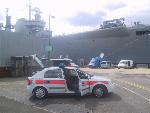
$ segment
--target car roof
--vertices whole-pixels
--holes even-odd
[[[63,60],[64,62],[64,60],[71,61],[72,61],[72,59],[65,58],[63,59],[49,59],[52,61],[57,61],[55,60],[59,61],[57,60],[61,61]]]
[[[110,61],[101,61],[104,62],[112,62]]]
[[[132,60],[119,60],[122,61],[134,61]]]
[[[59,67],[49,67],[47,68],[42,69],[45,71],[50,70],[62,69]],[[75,67],[65,67],[65,69],[78,69]]]
[[[52,70],[61,69],[58,67],[47,67],[49,68],[44,68],[45,72],[47,70]]]
[[[65,69],[78,69],[75,67],[65,67]]]

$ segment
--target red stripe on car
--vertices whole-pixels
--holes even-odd
[[[96,81],[90,81],[89,84],[91,85],[93,85],[98,82]]]
[[[50,80],[50,83],[48,84],[65,84],[65,81],[63,80]]]
[[[105,84],[109,84],[109,82],[107,81],[89,81],[88,85],[89,84],[90,85],[94,85],[96,83]]]
[[[35,83],[38,84],[44,84],[44,80],[36,80]]]
[[[101,81],[101,83],[105,84],[109,84],[109,82],[107,81]]]

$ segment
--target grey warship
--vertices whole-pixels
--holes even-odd
[[[11,68],[11,56],[28,56],[33,54],[37,54],[40,58],[47,57],[47,51],[45,51],[46,46],[48,46],[50,40],[53,50],[51,53],[51,58],[59,58],[59,56],[67,57],[72,58],[74,62],[78,63],[82,59],[87,64],[93,56],[94,57],[99,56],[100,53],[104,53],[113,63],[118,63],[122,59],[132,59],[136,63],[150,63],[150,54],[149,50],[150,46],[150,25],[144,25],[138,22],[134,22],[134,26],[128,28],[124,23],[125,18],[104,21],[100,28],[92,31],[85,32],[67,35],[57,36],[52,37],[52,32],[44,29],[45,27],[45,22],[41,18],[40,14],[40,10],[37,8],[35,11],[34,19],[28,18],[30,19],[19,19],[15,25],[16,26],[11,26],[11,17],[6,14],[6,25],[4,28],[1,23],[0,38],[0,75],[4,75],[9,73]],[[15,28],[15,32],[10,31],[13,28]]]

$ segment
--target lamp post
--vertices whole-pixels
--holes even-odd
[[[48,67],[50,64],[50,56],[52,49],[51,41],[52,33],[50,25],[50,20],[51,18],[55,18],[55,17],[49,14],[49,29],[48,42]]]

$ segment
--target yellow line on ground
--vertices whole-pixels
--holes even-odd
[[[150,87],[147,87],[138,83],[126,81],[127,80],[114,79],[113,80],[126,84],[127,84],[134,87],[145,90],[150,92]]]

